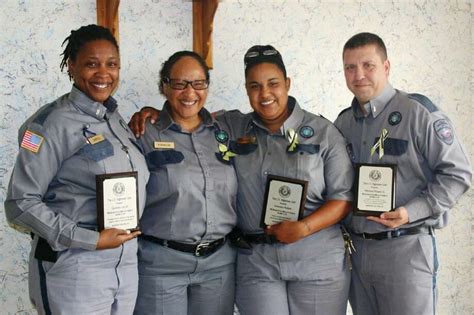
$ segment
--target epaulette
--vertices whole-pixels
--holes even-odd
[[[410,93],[412,94],[407,94],[408,98],[409,98],[416,101],[426,108],[430,113],[438,111],[438,110],[437,106],[433,104],[433,103],[430,99],[423,95],[415,93]]]
[[[344,109],[338,114],[338,117],[344,113],[345,112],[351,109],[353,107],[348,107]]]
[[[325,117],[321,114],[319,112],[319,117],[320,117],[330,122],[332,122],[330,120]]]
[[[227,110],[225,111],[229,113],[233,113],[240,112],[241,114],[240,110],[236,109],[231,109],[233,110]]]
[[[34,117],[33,123],[35,123],[41,126],[42,126],[45,121],[49,115],[50,115],[54,108],[54,106],[56,103],[56,101],[53,102],[48,104],[43,107],[35,118]]]

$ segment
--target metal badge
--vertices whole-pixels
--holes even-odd
[[[303,126],[300,130],[300,135],[304,138],[309,138],[313,136],[314,134],[314,129],[312,127],[308,126]]]
[[[157,149],[175,149],[175,144],[176,143],[172,142],[154,141],[154,148]]]
[[[215,137],[218,142],[221,143],[226,143],[228,141],[229,137],[228,133],[226,131],[222,130],[217,130],[215,133]]]
[[[93,145],[101,142],[105,140],[105,137],[103,135],[99,134],[97,135],[93,135],[95,136],[89,137],[87,139],[88,143]]]
[[[400,112],[396,111],[390,114],[388,119],[388,123],[393,126],[399,124],[401,122],[402,118],[402,116]]]

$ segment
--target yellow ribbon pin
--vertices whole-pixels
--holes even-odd
[[[371,157],[376,151],[378,147],[379,150],[379,159],[381,159],[384,155],[384,142],[388,135],[388,130],[384,128],[381,131],[381,133],[379,139],[374,145],[371,149],[370,153]]]
[[[219,144],[219,150],[222,156],[223,160],[228,161],[230,161],[230,157],[231,158],[237,155],[233,152],[228,149],[226,145],[222,144]]]
[[[287,138],[290,144],[288,147],[287,151],[289,152],[293,152],[296,148],[298,144],[298,135],[295,131],[294,129],[290,128],[287,132]]]

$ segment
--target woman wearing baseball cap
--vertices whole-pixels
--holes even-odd
[[[241,314],[346,314],[346,309],[350,275],[345,256],[344,242],[338,222],[345,217],[350,210],[352,197],[351,190],[353,179],[352,167],[346,151],[345,141],[337,129],[326,119],[303,110],[294,97],[288,95],[290,83],[281,54],[271,45],[251,47],[244,56],[246,89],[253,112],[245,115],[235,111],[227,112],[222,119],[227,122],[236,141],[234,163],[239,184],[238,203],[238,225],[252,249],[238,249],[236,302]],[[295,190],[292,180],[307,181],[307,189],[302,218],[295,221],[284,220],[280,222],[274,213],[270,224],[264,222],[262,227],[262,213],[272,198],[292,199],[290,196],[280,196]],[[279,193],[269,192],[266,197],[265,189],[271,175],[284,178],[273,186],[284,188]],[[288,206],[291,202],[283,202],[279,206]],[[252,139],[247,145],[242,139]]]

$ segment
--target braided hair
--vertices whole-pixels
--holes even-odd
[[[90,24],[92,25],[83,26],[76,30],[72,30],[70,35],[65,39],[61,45],[62,48],[66,42],[67,43],[65,48],[62,54],[63,58],[61,62],[60,66],[61,72],[66,67],[69,60],[75,61],[78,54],[81,48],[86,44],[92,41],[99,40],[106,40],[110,42],[119,50],[119,47],[117,42],[110,30],[104,27],[94,24]],[[71,74],[68,71],[69,78],[72,78]]]

